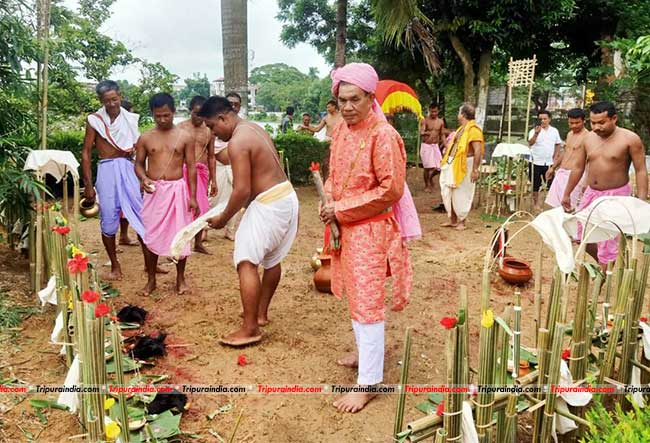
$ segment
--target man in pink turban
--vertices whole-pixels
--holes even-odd
[[[332,254],[332,291],[339,298],[346,294],[358,351],[339,360],[340,365],[358,368],[357,384],[370,387],[383,381],[384,348],[385,284],[387,276],[393,275],[392,306],[393,311],[401,311],[408,302],[412,281],[412,271],[401,228],[394,209],[405,193],[406,157],[403,141],[395,129],[386,120],[373,95],[379,78],[374,69],[368,64],[352,63],[332,72],[332,92],[337,97],[343,120],[333,129],[330,160],[330,175],[325,185],[328,203],[321,208],[321,220],[325,223],[339,223],[341,235],[341,248]],[[335,401],[334,406],[344,412],[358,412],[376,395],[371,392],[351,392]],[[411,232],[405,236],[417,236],[419,232]]]

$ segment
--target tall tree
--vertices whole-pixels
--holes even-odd
[[[336,19],[336,45],[334,67],[337,68],[345,65],[346,58],[345,55],[347,24],[347,8],[348,4],[347,0],[337,0]]]
[[[242,108],[246,111],[248,104],[248,56],[247,33],[247,0],[221,0],[221,15],[223,50],[224,72],[224,83],[226,91],[235,91],[242,97]]]

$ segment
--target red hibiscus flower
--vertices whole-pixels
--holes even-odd
[[[99,293],[89,290],[87,290],[82,293],[81,297],[84,302],[90,303],[94,303],[98,301],[100,297]]]
[[[444,407],[444,401],[441,401],[438,405],[436,411],[436,416],[442,416],[444,412],[445,408]]]
[[[317,162],[311,162],[310,168],[309,168],[311,172],[319,171],[320,167],[320,164]]]
[[[564,360],[568,360],[571,354],[571,353],[570,349],[567,349],[563,350],[561,357]]]
[[[69,233],[70,231],[70,227],[68,226],[58,226],[55,230],[58,234],[63,235],[65,235]]]
[[[645,317],[640,317],[640,321],[645,323],[646,321],[647,323],[647,318]]]
[[[110,311],[110,309],[108,305],[104,303],[100,303],[95,307],[94,314],[96,318],[98,318],[107,315]]]
[[[511,190],[511,185],[507,184],[503,184],[503,190],[506,191]]]
[[[451,329],[456,325],[457,321],[458,320],[454,317],[445,317],[440,320],[440,324],[446,329]]]
[[[88,257],[81,254],[76,254],[73,258],[68,260],[67,266],[70,273],[75,274],[86,271],[88,266]]]
[[[240,354],[237,359],[237,364],[240,366],[244,366],[248,364],[248,362],[246,357],[244,354]]]

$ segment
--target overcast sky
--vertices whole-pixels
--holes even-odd
[[[101,30],[106,34],[123,42],[136,56],[152,62],[159,62],[182,80],[190,76],[195,72],[206,73],[210,81],[223,75],[220,0],[117,0],[111,8],[113,15],[106,21]],[[302,44],[292,49],[283,45],[280,40],[281,24],[275,17],[278,11],[277,0],[248,0],[248,31],[249,69],[266,64],[283,62],[296,67],[306,74],[310,66],[318,68],[321,77],[327,74],[330,69],[323,58],[310,45]],[[139,78],[138,69],[128,68],[114,73],[114,79],[125,79],[135,83]],[[76,8],[78,4],[77,0],[64,0],[67,7]]]

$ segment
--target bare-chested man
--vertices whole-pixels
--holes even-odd
[[[629,179],[630,164],[634,165],[636,180],[636,197],[646,201],[648,196],[648,177],[643,143],[638,135],[631,131],[617,126],[617,116],[615,106],[609,102],[598,102],[590,107],[590,117],[592,132],[588,133],[583,142],[584,150],[577,151],[576,167],[573,169],[562,200],[562,205],[566,211],[572,211],[571,194],[581,178],[586,166],[587,170],[586,183],[587,187],[577,209],[582,209],[588,206],[597,198],[603,196],[627,196],[631,194]],[[589,244],[586,251],[599,262],[604,269],[610,261],[616,260],[618,252],[618,237],[596,244]]]
[[[280,164],[279,156],[269,135],[257,125],[241,119],[234,111],[230,103],[225,98],[215,96],[208,99],[198,115],[203,118],[206,124],[219,139],[228,142],[228,152],[233,174],[233,191],[222,214],[209,219],[209,226],[219,230],[243,207],[247,207],[235,236],[234,261],[240,278],[240,291],[243,308],[243,326],[219,340],[223,345],[242,346],[259,342],[262,337],[260,327],[268,324],[268,308],[281,276],[281,262],[288,253],[297,234],[299,205],[297,197]],[[260,264],[265,269],[261,281],[258,272]]]
[[[117,255],[115,238],[122,214],[138,234],[140,241],[144,235],[144,229],[141,217],[142,199],[139,182],[135,174],[132,158],[139,135],[138,124],[139,116],[121,107],[122,102],[119,87],[115,81],[105,80],[96,85],[96,92],[103,106],[96,112],[88,116],[82,153],[82,169],[85,186],[84,197],[90,203],[94,202],[96,196],[92,181],[91,159],[93,146],[97,147],[99,159],[96,185],[100,206],[100,225],[103,242],[111,263],[111,271],[103,279],[114,280],[122,279],[122,271]]]
[[[170,256],[170,247],[173,239],[177,232],[193,221],[198,205],[196,199],[195,139],[186,131],[175,126],[173,122],[175,107],[173,98],[168,93],[159,93],[152,96],[149,103],[156,127],[141,136],[137,144],[136,163],[136,172],[142,183],[145,193],[142,211],[142,218],[144,226],[144,242],[147,248],[146,261],[148,280],[143,290],[145,296],[156,290],[156,269],[159,256]],[[188,290],[184,274],[187,258],[190,254],[190,248],[188,244],[181,254],[181,258],[177,264],[176,293],[181,294]],[[188,183],[183,177],[184,164],[187,168]]]
[[[439,109],[437,103],[431,103],[429,106],[429,114],[420,123],[421,147],[420,156],[424,167],[423,175],[425,191],[429,191],[433,190],[433,177],[440,172],[442,154],[441,149],[444,139],[444,131],[445,127],[444,122],[439,116]]]
[[[197,173],[197,179],[196,194],[199,211],[199,215],[206,213],[210,207],[208,196],[213,197],[217,195],[216,169],[216,165],[214,145],[214,137],[201,118],[197,115],[203,104],[207,99],[201,96],[196,96],[191,99],[189,108],[191,113],[189,119],[178,124],[178,127],[187,131],[191,134],[195,142],[195,161]],[[202,245],[203,237],[203,232],[199,232],[195,238],[194,251],[205,254],[212,254]],[[186,165],[184,167],[184,179],[188,181]]]
[[[585,112],[579,108],[574,108],[567,112],[568,123],[570,131],[567,135],[565,148],[563,153],[555,158],[553,165],[550,166],[545,177],[548,183],[553,178],[545,203],[552,207],[557,207],[562,205],[562,198],[570,176],[571,172],[576,168],[580,150],[584,149],[583,142],[589,132],[585,127]],[[584,189],[584,181],[581,180],[574,190],[571,195],[571,201],[572,207],[577,207],[580,198]]]
[[[342,117],[338,107],[338,103],[334,99],[327,102],[326,108],[327,112],[324,118],[322,118],[319,124],[309,130],[313,133],[317,133],[322,130],[323,127],[326,127],[325,142],[331,142],[331,135],[334,127],[342,121]],[[321,171],[323,174],[323,180],[327,177],[329,172],[330,152],[329,145],[325,152],[321,167]]]

